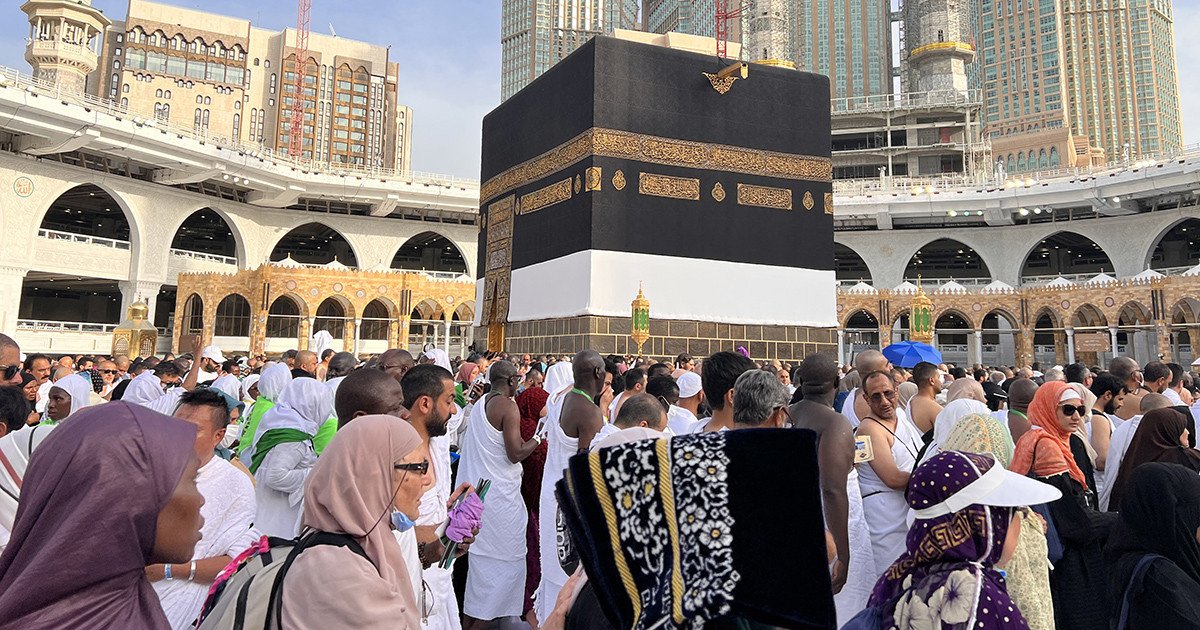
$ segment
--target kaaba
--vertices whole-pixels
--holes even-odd
[[[570,353],[587,347],[603,353],[632,354],[630,304],[641,288],[651,304],[650,338],[641,350],[650,356],[703,355],[744,345],[756,359],[799,359],[815,351],[833,351],[836,295],[833,255],[832,179],[829,78],[776,66],[750,64],[746,76],[719,72],[736,62],[718,57],[598,35],[485,116],[483,121],[476,338],[486,337],[488,348],[516,353]]]

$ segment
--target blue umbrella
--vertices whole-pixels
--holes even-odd
[[[882,351],[885,357],[894,365],[898,367],[909,368],[916,366],[919,362],[927,362],[935,364],[942,364],[942,355],[939,350],[926,343],[911,341],[901,341],[887,346]]]

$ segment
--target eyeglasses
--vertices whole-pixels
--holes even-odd
[[[885,399],[893,401],[897,399],[897,392],[894,390],[883,392],[878,392],[869,396],[869,399],[875,402],[881,402]]]
[[[1078,414],[1082,418],[1088,411],[1085,406],[1063,405],[1062,404],[1061,409],[1064,415],[1069,417],[1074,414]]]
[[[114,369],[107,369],[103,370],[99,370],[99,372],[103,374],[116,375],[120,372],[119,371]]]
[[[386,371],[392,369],[399,369],[405,366],[398,364],[384,365],[386,364],[381,364],[376,367],[382,371]]]
[[[3,365],[2,380],[7,381],[12,380],[16,376],[20,369],[20,365],[9,365],[4,367]]]
[[[394,464],[394,469],[399,470],[416,472],[422,475],[426,474],[429,468],[430,464],[429,460],[425,459],[420,463],[408,463]]]

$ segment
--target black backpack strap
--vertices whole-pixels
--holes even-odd
[[[1163,557],[1156,554],[1147,554],[1141,557],[1131,573],[1130,581],[1125,590],[1121,603],[1118,621],[1117,630],[1124,630],[1129,627],[1128,622],[1129,610],[1131,605],[1130,600],[1136,589],[1139,592],[1142,588],[1142,583],[1151,563],[1155,560]]]
[[[274,618],[274,628],[283,628],[282,619],[282,591],[283,581],[295,560],[307,548],[320,545],[329,545],[348,548],[356,554],[371,562],[365,551],[359,543],[348,535],[314,530],[295,539],[295,545],[291,550],[277,574],[272,585],[264,628],[270,629]]]

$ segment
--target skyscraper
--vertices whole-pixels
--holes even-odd
[[[1183,146],[1170,0],[1041,0],[1016,5],[1016,10],[1001,0],[981,0],[980,24],[986,128],[995,155],[1009,174],[1063,166],[1085,166],[1177,151]]]
[[[797,67],[802,70],[830,76],[832,98],[871,96],[892,93],[892,44],[889,0],[791,0],[795,7],[794,23]]]
[[[285,153],[289,146],[294,79],[297,68],[295,29],[276,31],[255,27],[248,20],[142,0],[130,0],[125,20],[114,22],[105,34],[99,66],[88,78],[89,92],[118,102],[144,117],[189,126],[214,138]],[[309,52],[303,82],[304,115],[302,157],[319,161],[401,170],[410,169],[411,111],[397,102],[398,63],[390,59],[388,47],[314,33],[309,37]]]
[[[640,12],[640,0],[503,0],[501,37],[502,55],[501,99],[506,100],[558,61],[564,58],[595,35],[609,33],[618,28],[636,29],[641,25]]]

